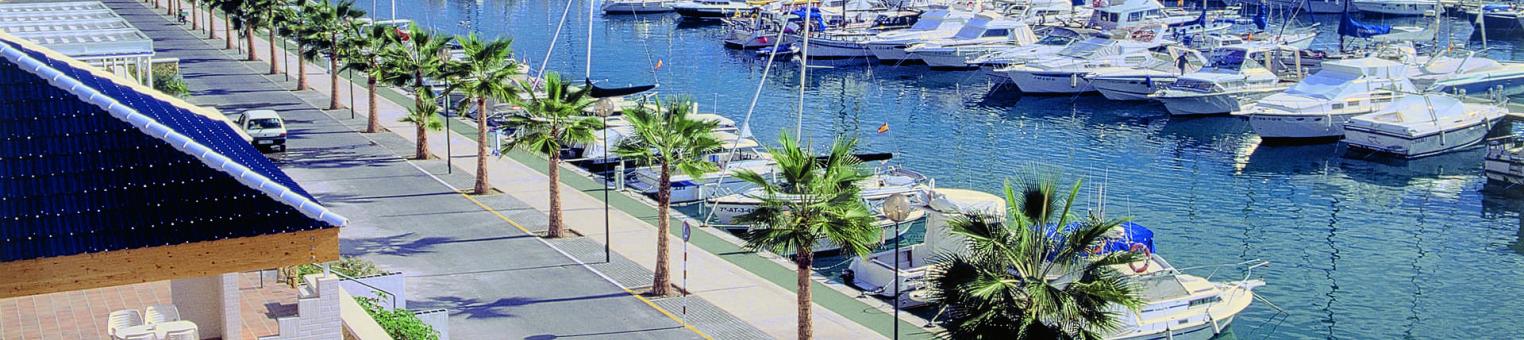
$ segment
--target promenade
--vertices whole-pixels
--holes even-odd
[[[436,160],[412,161],[413,127],[399,121],[411,100],[395,90],[383,88],[378,104],[387,133],[361,134],[367,110],[364,86],[341,79],[340,102],[356,104],[354,118],[349,110],[324,111],[330,83],[325,63],[308,63],[310,91],[293,92],[297,58],[289,54],[288,75],[264,75],[267,63],[240,61],[244,55],[183,26],[171,24],[163,12],[131,0],[111,0],[106,3],[155,39],[161,57],[179,58],[195,103],[234,113],[258,107],[279,110],[291,126],[290,151],[278,157],[286,170],[326,205],[352,218],[341,234],[342,253],[366,258],[409,276],[408,301],[411,308],[445,308],[451,310],[451,334],[458,338],[531,338],[583,336],[626,338],[792,338],[795,333],[793,272],[780,258],[741,251],[733,237],[720,231],[696,228],[687,258],[689,298],[644,299],[631,293],[649,285],[655,261],[654,208],[621,192],[611,195],[609,221],[612,261],[604,263],[604,207],[601,185],[570,169],[563,169],[562,197],[568,225],[579,237],[544,241],[530,234],[544,230],[548,205],[544,159],[518,152],[489,160],[491,184],[503,193],[471,197],[458,192],[471,186],[474,168],[474,127],[455,121],[452,131],[434,132],[429,138]],[[816,283],[815,333],[822,339],[884,338],[892,320],[874,299],[861,299],[837,286]],[[681,284],[682,239],[672,236],[674,280]],[[901,321],[902,334],[912,339],[930,336],[919,325]],[[256,56],[268,58],[267,41],[256,40]],[[445,151],[450,150],[455,168],[446,168]]]

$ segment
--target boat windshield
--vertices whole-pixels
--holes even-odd
[[[986,27],[983,25],[977,25],[971,24],[966,26],[965,26],[958,31],[953,38],[957,40],[966,40],[978,38],[986,32]]]
[[[1084,41],[1071,45],[1059,52],[1059,55],[1068,57],[1081,58],[1086,58],[1095,55],[1098,51],[1110,45],[1093,41]]]
[[[1062,46],[1070,44],[1074,39],[1071,37],[1052,35],[1050,35],[1043,38],[1036,43],[1040,45],[1057,46]]]
[[[938,29],[941,25],[946,19],[944,18],[940,18],[932,20],[919,20],[907,30],[920,31],[929,31]]]
[[[1286,91],[1287,94],[1299,95],[1327,100],[1336,98],[1342,93],[1344,88],[1360,77],[1361,75],[1344,72],[1339,72],[1332,70],[1325,70],[1307,77]]]
[[[1218,69],[1237,71],[1241,69],[1244,65],[1247,53],[1243,50],[1232,49],[1221,51],[1214,55],[1211,61],[1210,67]]]

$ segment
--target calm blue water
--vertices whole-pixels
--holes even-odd
[[[861,136],[866,150],[898,152],[898,162],[935,176],[939,186],[997,191],[1002,180],[1036,161],[1108,186],[1108,213],[1128,216],[1159,231],[1159,250],[1180,268],[1266,258],[1274,265],[1254,273],[1270,282],[1257,293],[1289,311],[1284,316],[1259,301],[1233,326],[1239,338],[1517,338],[1524,333],[1524,202],[1484,189],[1480,149],[1408,162],[1343,158],[1339,145],[1261,146],[1243,120],[1225,117],[1178,119],[1168,117],[1160,105],[1106,102],[1102,97],[1024,97],[995,90],[975,72],[934,72],[918,66],[878,66],[814,70],[807,80],[805,132],[819,143],[840,132]],[[764,61],[720,46],[721,27],[678,24],[673,16],[606,17],[593,17],[594,77],[615,84],[660,82],[662,93],[691,95],[710,110],[741,119]],[[518,56],[539,67],[565,2],[544,0],[490,1],[398,0],[399,15],[443,31],[513,37]],[[751,123],[760,140],[773,140],[782,129],[793,130],[799,80],[795,63],[778,64]],[[549,68],[581,77],[587,33],[586,2],[577,1]],[[1503,59],[1524,59],[1507,38],[1492,37],[1490,55]],[[1456,22],[1449,33],[1464,47],[1472,28]],[[1336,47],[1337,37],[1324,36],[1317,46]],[[1337,17],[1318,17],[1330,33]],[[880,135],[873,131],[887,121],[893,131]],[[389,17],[388,3],[382,2],[377,17]],[[1406,20],[1370,18],[1374,21],[1401,24]],[[1241,273],[1222,273],[1218,278],[1237,277]],[[652,72],[657,59],[665,66]]]

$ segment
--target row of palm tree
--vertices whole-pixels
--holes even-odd
[[[413,26],[403,28],[362,24],[357,19],[364,15],[349,2],[262,0],[191,0],[191,4],[222,10],[228,47],[232,48],[231,29],[239,28],[248,44],[248,59],[255,60],[253,32],[267,28],[271,42],[279,34],[296,42],[303,59],[330,63],[330,109],[339,109],[338,72],[343,69],[364,74],[369,95],[367,133],[380,132],[376,90],[381,83],[413,89],[414,104],[402,121],[415,125],[417,159],[429,158],[428,132],[442,129],[440,97],[459,91],[466,99],[449,105],[477,112],[477,177],[473,191],[479,195],[491,192],[486,166],[489,101],[510,103],[524,108],[524,114],[509,117],[508,125],[518,131],[507,147],[546,155],[550,206],[547,238],[561,237],[565,234],[558,183],[562,149],[594,141],[604,121],[588,111],[594,102],[589,87],[577,86],[554,73],[546,73],[540,81],[520,81],[519,66],[512,58],[512,40],[441,35]],[[1084,250],[1103,241],[1101,236],[1122,221],[1077,217],[1070,211],[1079,182],[1064,196],[1053,177],[1036,174],[1006,187],[1009,214],[1002,220],[970,215],[951,224],[950,231],[967,239],[968,251],[944,255],[931,278],[930,297],[949,308],[945,338],[1097,338],[1115,329],[1117,317],[1108,308],[1113,304],[1136,308],[1140,303],[1133,288],[1110,265],[1134,261],[1137,257],[1124,253],[1091,256]],[[778,163],[780,178],[775,180],[744,170],[735,175],[761,188],[761,207],[739,219],[755,227],[744,236],[747,248],[791,255],[795,265],[799,339],[812,339],[812,274],[815,246],[827,241],[852,255],[865,256],[880,243],[874,215],[859,198],[857,183],[871,175],[852,154],[857,144],[852,138],[838,139],[823,153],[785,133],[769,152]],[[670,295],[670,178],[679,173],[695,177],[720,169],[702,158],[724,147],[712,133],[716,123],[696,118],[689,98],[673,98],[624,110],[635,134],[614,149],[623,159],[660,168],[658,188],[657,259],[651,294]],[[451,41],[459,41],[464,57],[452,61],[446,50]],[[297,90],[308,89],[305,63],[299,63]],[[276,48],[270,44],[270,73],[279,74]],[[1065,232],[1048,232],[1046,227],[1075,223],[1081,227]],[[429,78],[447,81],[442,94],[429,89]],[[202,27],[211,39],[217,39],[211,14]],[[1076,280],[1057,282],[1063,273],[1081,273]]]

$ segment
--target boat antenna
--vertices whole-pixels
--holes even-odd
[[[808,61],[808,54],[810,38],[810,30],[813,19],[813,6],[805,6],[804,18],[802,19],[803,33],[801,37],[802,43],[802,47],[799,54],[800,66],[800,78],[798,106],[798,110],[796,120],[796,131],[795,138],[802,138],[802,120],[805,112],[804,109],[807,74],[809,66]],[[825,17],[822,13],[822,25]]]

